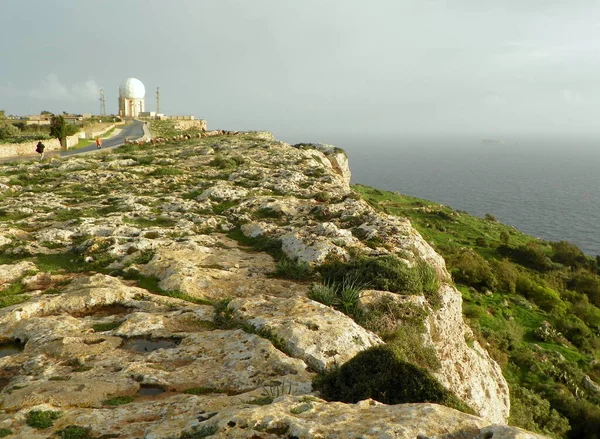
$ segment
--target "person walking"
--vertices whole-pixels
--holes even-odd
[[[102,146],[102,141],[98,136],[95,140],[95,143],[97,147],[97,149],[100,149]]]
[[[39,140],[36,146],[36,152],[40,154],[40,160],[43,160],[44,156],[45,145]]]

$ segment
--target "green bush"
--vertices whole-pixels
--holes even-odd
[[[588,265],[588,259],[577,246],[566,241],[551,242],[552,250],[551,260],[558,263],[574,268],[583,267]]]
[[[571,288],[578,292],[586,295],[591,303],[600,308],[600,277],[596,275],[583,270],[580,270],[573,273],[567,284],[569,288]]]
[[[529,268],[542,272],[550,271],[555,268],[555,265],[547,255],[538,242],[529,242],[528,244],[513,248],[503,245],[498,248],[498,252],[502,255],[509,258],[515,262]]]
[[[516,282],[518,274],[513,264],[506,259],[499,260],[501,261],[495,260],[491,261],[491,266],[494,276],[497,281],[497,286],[502,292],[513,294],[516,290]]]
[[[531,300],[543,310],[557,314],[563,314],[566,312],[567,306],[562,300],[558,292],[546,286],[539,284],[535,281],[525,275],[521,274],[517,277],[516,291]]]
[[[70,425],[61,430],[57,433],[59,439],[95,439],[92,435],[92,429],[88,427],[84,427],[72,425]]]
[[[594,332],[582,320],[577,317],[572,315],[558,317],[555,322],[555,325],[558,331],[572,343],[576,346],[586,351],[590,352],[597,348],[597,341]]]
[[[19,128],[9,123],[4,124],[0,123],[0,140],[2,140],[18,135],[20,131]]]
[[[571,425],[571,430],[568,434],[568,439],[600,439],[600,406],[584,399],[578,399],[568,394],[555,392],[548,392],[548,398],[554,408],[568,419]]]
[[[353,403],[370,398],[386,404],[417,403],[431,402],[444,405],[470,413],[474,412],[453,394],[442,386],[429,372],[419,367],[398,359],[392,348],[384,345],[373,347],[361,352],[340,367],[320,376],[315,382],[316,387],[320,390],[322,397],[329,400]]]
[[[0,438],[3,438],[11,435],[14,433],[10,430],[5,428],[0,428]]]
[[[52,411],[32,410],[27,414],[26,419],[26,423],[27,425],[37,429],[44,429],[48,428],[52,426],[55,420],[59,419],[62,413],[58,411]]]
[[[474,251],[470,249],[465,249],[456,256],[451,262],[452,270],[455,281],[479,289],[485,288],[490,289],[494,289],[496,285],[496,280],[494,276],[489,263],[484,258]]]
[[[511,387],[510,391],[511,397],[511,406],[509,423],[528,430],[553,436],[561,439],[570,429],[569,421],[550,406],[550,402],[533,392],[523,387],[516,385]]]
[[[218,167],[216,168],[224,169],[235,168],[239,166],[240,164],[244,163],[244,159],[240,157],[225,157],[221,155],[216,155],[214,159],[210,163],[209,161],[209,166]]]

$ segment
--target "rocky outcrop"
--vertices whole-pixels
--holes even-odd
[[[333,147],[284,144],[263,132],[192,139],[186,143],[132,147],[125,156],[117,150],[104,155],[18,165],[0,179],[5,188],[0,207],[8,218],[0,225],[1,285],[9,296],[0,312],[0,339],[13,342],[0,357],[0,428],[10,429],[16,437],[47,437],[70,425],[89,427],[94,434],[119,434],[121,438],[225,437],[230,438],[371,438],[530,437],[515,429],[492,425],[505,423],[509,408],[508,389],[497,365],[477,342],[467,343],[472,335],[462,319],[460,293],[452,287],[444,261],[406,220],[375,211],[351,191],[346,155]],[[270,254],[286,255],[282,260],[316,267],[332,257],[345,261],[353,255],[397,255],[410,267],[423,261],[432,266],[441,282],[440,305],[434,309],[422,295],[405,299],[426,311],[424,343],[433,347],[442,365],[435,376],[478,412],[479,418],[432,404],[383,405],[370,400],[354,404],[324,402],[311,385],[316,373],[340,366],[361,351],[384,342],[344,314],[307,298],[309,282],[275,277],[281,267]],[[49,410],[62,412],[52,428],[42,433],[25,424],[28,411]],[[12,177],[17,170],[31,176],[22,181]],[[371,297],[392,294],[372,290]]]
[[[435,349],[442,367],[435,374],[439,381],[465,401],[482,416],[496,423],[504,423],[509,416],[510,406],[509,389],[499,366],[480,345],[474,338],[472,331],[464,322],[462,316],[462,298],[460,292],[450,285],[444,285],[440,288],[442,304],[439,309],[431,313],[425,322],[428,340]],[[466,340],[471,341],[468,345]]]

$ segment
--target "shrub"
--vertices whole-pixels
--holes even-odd
[[[579,270],[573,274],[567,283],[568,287],[573,289],[578,292],[586,295],[589,299],[589,301],[597,307],[600,307],[600,278],[598,276],[583,270]]]
[[[477,237],[475,240],[475,245],[479,246],[480,247],[487,247],[487,242],[485,238],[483,237]]]
[[[502,230],[499,235],[499,238],[501,242],[504,246],[508,246],[510,239],[510,235],[508,231],[504,230]]]
[[[577,317],[572,315],[557,318],[555,323],[557,328],[571,343],[580,348],[590,351],[594,350],[594,342],[595,334],[582,320]]]
[[[244,162],[243,158],[239,157],[225,157],[221,155],[217,155],[208,165],[222,169],[235,168]]]
[[[489,264],[484,258],[474,251],[470,249],[465,249],[454,258],[451,262],[453,270],[453,274],[455,281],[480,289],[483,288],[494,289],[496,285],[496,280]]]
[[[88,427],[85,427],[70,425],[61,430],[57,433],[59,439],[94,439],[92,435],[92,429]]]
[[[592,402],[561,393],[549,392],[547,398],[553,407],[564,416],[568,419],[571,425],[571,430],[567,436],[571,439],[577,439],[581,438],[590,439],[600,439],[600,407]]]
[[[518,272],[516,271],[514,266],[511,262],[506,259],[500,261],[494,260],[491,262],[491,266],[494,276],[497,281],[497,285],[500,290],[506,293],[515,293],[516,289],[516,284]]]
[[[3,438],[11,435],[14,433],[10,430],[5,428],[0,428],[0,438]]]
[[[423,334],[425,328],[421,325],[400,325],[392,337],[388,340],[388,344],[393,348],[397,357],[402,360],[431,371],[436,371],[440,369],[441,364],[434,347],[424,343]]]
[[[536,242],[531,242],[526,245],[522,245],[516,248],[512,248],[505,246],[498,247],[498,251],[501,255],[509,257],[512,260],[526,267],[542,272],[550,271],[554,268],[554,264],[546,254],[539,244]]]
[[[361,352],[340,367],[321,376],[314,382],[324,399],[351,403],[370,398],[386,404],[415,403],[431,402],[441,404],[467,412],[474,413],[466,405],[453,394],[442,386],[429,372],[419,367],[398,359],[396,355],[389,346],[376,346]]]
[[[569,421],[550,406],[550,402],[531,391],[525,388],[516,385],[511,387],[511,406],[509,423],[531,431],[551,435],[555,437],[563,437],[570,430]]]
[[[51,427],[55,421],[60,417],[62,413],[58,411],[52,411],[32,410],[27,414],[26,419],[26,423],[27,425],[37,429],[45,429]]]
[[[526,297],[532,301],[543,310],[557,314],[563,314],[566,312],[567,306],[562,300],[559,294],[553,289],[544,285],[543,281],[538,281],[534,280],[525,274],[522,273],[517,276],[516,292]]]
[[[574,268],[588,266],[587,258],[577,246],[566,241],[560,241],[558,242],[551,243],[552,249],[552,253],[551,257],[552,261]]]
[[[20,131],[18,127],[17,127],[12,124],[8,123],[6,124],[0,124],[0,139],[5,139],[18,135]]]

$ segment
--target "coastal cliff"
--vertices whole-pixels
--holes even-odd
[[[0,427],[17,437],[46,438],[51,432],[87,431],[90,438],[110,433],[122,438],[347,438],[414,438],[418,437],[518,438],[539,437],[505,425],[510,410],[509,389],[498,365],[474,339],[462,316],[462,301],[440,257],[406,219],[391,216],[374,209],[351,189],[349,164],[343,151],[327,145],[291,145],[275,140],[269,133],[250,133],[155,145],[132,146],[80,158],[0,167],[0,194],[4,219],[0,224],[0,283],[5,307],[0,310],[0,338],[14,345],[0,361],[2,380]],[[319,280],[319,268],[362,258],[395,258],[408,268],[431,267],[437,288],[427,294],[382,291],[366,284],[360,299],[363,309],[380,299],[411,303],[422,317],[421,345],[436,357],[430,372],[450,392],[472,409],[477,416],[434,404],[385,405],[370,399],[354,404],[326,401],[314,384],[316,376],[339,368],[363,352],[386,343],[383,336],[361,325],[349,314],[315,300],[310,290]],[[286,265],[313,272],[313,277],[284,276]],[[53,419],[45,430],[37,428],[32,418],[48,412]]]

